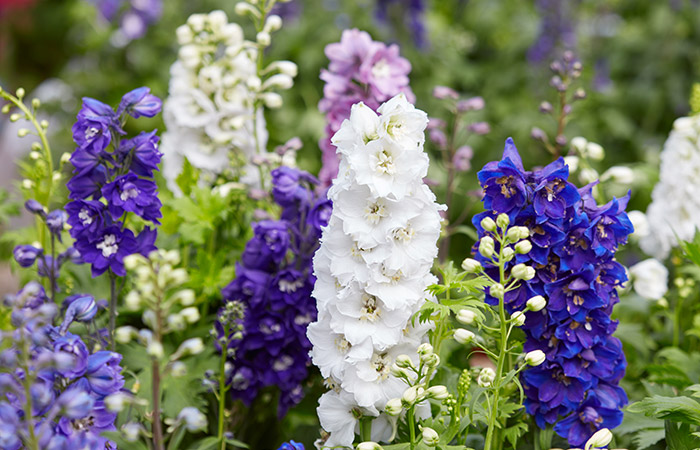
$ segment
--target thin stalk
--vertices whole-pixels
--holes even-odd
[[[110,346],[112,351],[115,351],[116,347],[115,336],[114,337],[116,325],[117,305],[116,282],[116,275],[109,269],[110,285],[110,291],[109,314],[109,326]]]
[[[28,362],[30,349],[24,331],[22,331],[22,339],[23,347],[22,352],[23,360],[21,367],[25,374],[23,381],[25,396],[24,408],[25,416],[25,421],[27,425],[28,435],[27,450],[39,450],[39,446],[37,437],[35,431],[33,419],[33,408],[31,390],[31,386],[33,382],[33,378],[30,371]]]
[[[684,298],[683,296],[679,296],[674,313],[673,328],[673,346],[678,347],[680,343],[681,326],[680,321],[681,323],[681,315]]]
[[[506,319],[504,300],[504,296],[499,299],[499,308],[500,330],[501,340],[497,363],[497,368],[494,383],[496,383],[494,395],[493,404],[489,409],[489,419],[487,433],[484,450],[492,450],[494,435],[496,428],[496,412],[498,405],[500,394],[500,384],[503,372],[503,368],[507,354],[507,344],[509,332]],[[499,251],[499,270],[500,282],[503,283],[505,279],[505,268],[503,262],[503,251],[505,239],[501,243]]]
[[[447,181],[447,188],[445,204],[447,206],[448,220],[451,209],[452,199],[454,193],[455,169],[453,162],[454,155],[456,151],[455,147],[456,135],[460,117],[459,113],[455,113],[447,149],[447,158],[444,162],[447,169],[448,180]],[[450,239],[451,236],[450,229],[448,228],[439,248],[439,261],[444,262],[448,256]]]
[[[225,450],[226,444],[224,437],[224,426],[225,408],[226,394],[227,390],[225,373],[226,353],[226,349],[222,347],[222,351],[220,361],[219,386],[219,405],[218,428],[218,438],[221,444],[220,449]],[[226,328],[225,332],[225,336],[228,336],[228,331]]]
[[[407,416],[407,422],[409,427],[410,445],[410,449],[413,450],[415,449],[416,439],[414,412],[414,406],[412,406],[408,409]]]
[[[158,357],[153,357],[152,366],[152,391],[153,413],[153,442],[155,450],[164,450],[164,441],[162,428],[160,407],[161,389],[160,381],[161,383],[160,363]],[[154,332],[154,340],[161,344],[161,333],[163,326],[163,320],[161,308],[161,297],[162,293],[158,292],[156,296],[155,308],[156,318],[156,326]]]
[[[57,281],[55,278],[56,270],[55,272],[56,266],[55,241],[55,236],[52,232],[50,241],[51,247],[51,265],[49,273],[49,277],[51,285],[51,301],[55,303],[56,295],[56,287]]]
[[[371,437],[372,417],[363,417],[360,421],[360,435],[362,442],[371,441]]]

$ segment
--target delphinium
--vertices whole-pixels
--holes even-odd
[[[70,298],[61,326],[53,326],[58,310],[38,282],[30,282],[16,294],[6,296],[4,303],[11,311],[11,330],[1,332],[0,341],[8,344],[0,354],[1,365],[0,374],[2,395],[0,399],[0,447],[7,450],[26,449],[34,450],[75,448],[108,449],[117,448],[114,443],[101,436],[101,432],[115,430],[116,414],[105,409],[105,398],[119,391],[124,384],[120,354],[108,351],[92,349],[80,337],[68,331],[72,322],[90,322],[97,312],[95,299],[87,295]]]
[[[399,94],[378,108],[378,113],[363,103],[354,104],[350,117],[332,138],[341,158],[338,176],[328,194],[334,205],[328,227],[323,230],[320,248],[314,257],[314,272],[317,278],[313,293],[318,305],[318,320],[309,326],[308,335],[313,346],[312,357],[330,389],[319,400],[318,413],[321,425],[328,434],[320,445],[324,448],[352,446],[357,430],[363,441],[386,441],[392,439],[393,417],[382,413],[389,399],[400,397],[409,386],[391,370],[398,355],[412,354],[412,363],[419,363],[417,349],[426,339],[427,326],[421,324],[411,325],[410,318],[427,299],[426,287],[436,280],[429,270],[437,253],[436,244],[440,229],[440,206],[435,203],[435,196],[422,181],[428,169],[428,159],[423,150],[427,114],[411,106],[404,94]],[[416,412],[420,417],[429,414],[429,409],[419,408]]]
[[[536,41],[530,48],[528,52],[528,59],[534,63],[539,63],[551,59],[557,50],[574,50],[577,42],[574,18],[575,16],[576,4],[569,2],[561,2],[554,0],[537,0],[536,7],[540,16],[540,30]]]
[[[194,167],[201,170],[210,182],[221,173],[235,181],[242,181],[254,185],[260,183],[262,175],[256,166],[250,164],[254,158],[267,155],[267,132],[263,112],[264,108],[279,108],[283,99],[277,91],[291,88],[297,72],[297,66],[290,61],[275,61],[264,64],[264,50],[271,44],[271,33],[280,29],[282,22],[279,16],[269,14],[276,1],[263,2],[241,2],[236,5],[237,14],[251,16],[257,33],[255,41],[245,40],[242,27],[235,23],[229,23],[227,16],[223,11],[191,15],[186,24],[177,28],[177,39],[180,47],[177,61],[172,65],[169,95],[165,102],[165,122],[167,130],[163,135],[164,175],[172,189],[177,191],[176,177],[181,173],[185,160]]]
[[[320,77],[325,82],[324,96],[319,103],[319,110],[326,115],[326,125],[325,136],[318,142],[322,152],[322,166],[319,175],[322,186],[329,186],[338,173],[339,157],[331,141],[345,119],[349,118],[352,105],[361,102],[375,111],[380,104],[400,93],[404,93],[410,102],[416,101],[410,88],[408,75],[411,70],[411,63],[399,55],[399,47],[395,44],[388,46],[381,42],[373,41],[369,33],[356,29],[344,30],[340,42],[327,45],[324,52],[330,61],[328,68],[321,71]]]
[[[119,327],[114,336],[119,343],[126,344],[135,340],[142,346],[152,366],[141,373],[150,373],[150,390],[143,393],[147,398],[141,399],[126,391],[108,398],[108,406],[115,411],[120,411],[129,405],[139,409],[150,406],[142,415],[143,422],[132,421],[122,426],[121,432],[124,439],[132,442],[143,439],[150,441],[155,450],[164,450],[166,441],[171,445],[174,440],[181,439],[185,430],[193,432],[207,428],[207,417],[194,406],[183,407],[176,417],[164,417],[162,410],[164,392],[163,384],[166,377],[185,376],[187,368],[182,359],[205,351],[203,341],[200,337],[193,337],[180,342],[174,352],[166,342],[167,335],[182,331],[201,320],[199,310],[194,304],[195,296],[193,291],[182,287],[188,278],[186,270],[176,266],[181,262],[178,251],[153,250],[146,258],[138,253],[126,257],[125,263],[129,271],[135,274],[134,286],[125,297],[126,307],[132,311],[141,313],[141,320],[146,327],[139,329],[130,325]],[[150,421],[150,431],[142,425]],[[170,426],[164,430],[163,423]]]
[[[426,0],[412,0],[405,2],[394,0],[376,0],[375,18],[383,24],[387,24],[392,18],[401,26],[407,25],[406,33],[412,37],[413,41],[418,48],[426,48],[429,43],[427,39],[425,22]]]
[[[633,228],[624,210],[629,196],[613,200],[602,206],[597,205],[591,194],[592,185],[578,189],[568,181],[568,168],[561,157],[540,170],[525,171],[515,145],[508,139],[502,160],[489,163],[478,174],[484,193],[485,212],[472,219],[480,236],[477,258],[482,262],[486,275],[497,271],[485,256],[501,248],[500,241],[491,237],[496,227],[495,216],[524,229],[530,239],[509,251],[514,257],[503,270],[515,274],[527,266],[531,272],[517,288],[500,293],[488,289],[486,302],[497,305],[501,294],[506,312],[526,315],[522,328],[527,338],[523,348],[528,352],[542,351],[546,357],[541,365],[525,370],[521,377],[526,397],[526,409],[540,428],[555,423],[554,430],[573,446],[580,446],[598,429],[615,427],[622,422],[621,408],[628,402],[625,393],[619,386],[626,364],[620,341],[612,335],[618,324],[609,317],[618,299],[617,288],[627,279],[624,267],[615,260],[615,252],[626,240]]]
[[[640,245],[645,252],[663,259],[669,255],[671,249],[678,245],[679,240],[691,241],[700,225],[700,201],[696,193],[700,187],[700,140],[700,114],[677,119],[661,153],[661,160],[659,180],[652,192],[652,200],[646,212],[649,227],[647,232],[640,240]]]
[[[71,201],[66,206],[71,235],[75,240],[74,246],[83,261],[90,264],[93,278],[108,272],[111,287],[109,328],[112,344],[116,317],[117,277],[125,277],[124,258],[130,254],[139,253],[146,255],[155,249],[156,230],[146,224],[158,225],[161,217],[161,203],[157,195],[157,186],[153,178],[162,156],[157,147],[158,139],[156,131],[144,132],[127,139],[123,128],[128,118],[152,117],[160,112],[161,102],[145,86],[125,94],[116,110],[97,100],[85,97],[73,129],[73,139],[78,146],[69,159],[75,168],[72,177],[67,184]]]
[[[242,335],[228,346],[235,351],[235,360],[230,361],[232,367],[227,380],[232,397],[250,405],[258,396],[261,389],[267,386],[277,386],[279,390],[278,416],[283,417],[289,408],[297,404],[303,397],[302,383],[308,376],[310,342],[306,336],[307,325],[316,319],[316,306],[311,294],[315,281],[311,267],[312,257],[317,249],[322,227],[327,226],[332,204],[325,196],[316,193],[317,180],[308,173],[286,167],[281,167],[271,171],[273,199],[281,209],[280,220],[262,220],[253,224],[254,235],[247,244],[236,267],[236,278],[222,290],[227,305],[233,302],[242,304],[245,311],[242,321]],[[220,324],[220,333],[223,337],[224,325]]]
[[[461,178],[458,174],[463,174],[471,170],[471,160],[474,155],[474,149],[467,143],[472,136],[485,135],[490,132],[490,125],[484,121],[474,120],[473,113],[482,110],[485,105],[483,98],[478,96],[460,100],[460,94],[447,86],[436,86],[433,90],[433,96],[442,102],[449,114],[447,120],[436,118],[431,118],[428,125],[429,139],[435,148],[439,151],[441,163],[446,173],[445,195],[444,199],[448,211],[451,211],[456,193],[461,191],[459,184]],[[459,228],[468,216],[470,208],[465,204],[460,215],[450,220],[440,243],[439,257],[441,262],[445,262],[450,245],[451,237]],[[471,120],[467,121],[468,116]]]

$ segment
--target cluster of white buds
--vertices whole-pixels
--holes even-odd
[[[263,107],[276,108],[282,106],[282,98],[278,91],[291,88],[298,68],[292,61],[275,61],[264,67],[258,65],[263,51],[270,43],[270,33],[281,27],[282,19],[274,15],[267,16],[268,10],[262,11],[262,2],[245,3],[250,9],[235,8],[243,14],[257,14],[257,19],[264,22],[255,42],[246,40],[242,29],[237,23],[230,23],[225,13],[219,10],[206,14],[195,14],[189,17],[186,24],[177,28],[177,37],[180,47],[178,59],[171,68],[169,95],[164,104],[164,118],[167,130],[163,135],[161,150],[164,155],[163,173],[171,188],[177,192],[175,178],[181,171],[185,158],[193,166],[214,177],[233,165],[239,172],[234,175],[248,184],[258,183],[258,170],[249,163],[254,156],[267,154],[267,132],[263,112]]]
[[[165,357],[161,339],[163,335],[176,331],[181,331],[189,325],[199,322],[200,316],[199,310],[194,306],[195,294],[191,289],[180,289],[188,277],[185,269],[175,267],[181,262],[178,251],[155,250],[146,258],[139,254],[130,255],[124,259],[125,268],[136,275],[134,287],[125,297],[125,304],[131,311],[142,311],[142,320],[147,328],[139,330],[132,326],[119,327],[115,331],[115,341],[125,344],[136,338],[146,348],[147,354],[158,359]],[[169,368],[175,374],[182,374],[182,366],[174,363],[181,357],[200,353],[204,350],[203,340],[194,337],[183,342],[173,355],[169,357]]]
[[[313,294],[318,304],[318,320],[308,326],[308,336],[313,345],[312,358],[324,377],[331,378],[336,390],[323,394],[318,411],[321,424],[330,434],[325,446],[351,446],[357,421],[339,421],[334,408],[360,411],[362,416],[381,417],[372,422],[372,440],[384,441],[392,435],[383,411],[389,399],[399,397],[406,387],[406,376],[410,376],[409,359],[414,366],[436,364],[439,358],[431,351],[417,352],[418,348],[426,338],[429,325],[411,325],[410,320],[426,300],[426,287],[436,281],[430,270],[437,253],[437,241],[440,231],[440,207],[435,201],[435,196],[422,181],[427,174],[428,158],[423,149],[428,115],[412,106],[401,93],[378,108],[378,114],[362,103],[353,106],[350,119],[345,121],[333,139],[341,159],[339,174],[328,194],[333,201],[333,210],[329,225],[323,232],[320,248],[314,257],[314,269],[317,279]]]

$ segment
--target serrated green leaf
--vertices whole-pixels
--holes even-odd
[[[528,430],[528,425],[523,422],[518,422],[513,426],[509,427],[504,430],[504,436],[507,441],[511,444],[513,448],[517,448],[517,442],[520,437]]]
[[[219,442],[219,438],[211,436],[213,437],[208,437],[198,442],[197,445],[196,450],[211,450],[216,448]]]
[[[670,420],[665,420],[665,436],[668,450],[686,450],[695,449],[697,450],[700,445],[700,439],[690,433],[690,425],[685,423],[677,424]]]
[[[674,397],[652,396],[644,399],[629,406],[627,411],[641,413],[651,417],[696,425],[700,425],[700,403],[688,397]]]

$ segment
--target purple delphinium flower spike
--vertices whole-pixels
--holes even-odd
[[[254,236],[247,244],[236,270],[236,277],[222,292],[225,301],[240,301],[245,309],[242,338],[230,344],[236,353],[234,368],[229,377],[232,396],[250,405],[261,388],[277,385],[281,392],[277,415],[283,416],[289,408],[302,400],[303,392],[301,384],[308,374],[310,342],[306,336],[306,326],[316,318],[316,309],[311,293],[315,279],[312,273],[311,261],[319,241],[321,229],[329,221],[331,205],[324,195],[318,195],[314,188],[319,182],[309,174],[295,169],[281,167],[272,171],[273,197],[282,208],[281,220],[263,220],[253,226]],[[216,328],[221,336],[224,328],[220,323]]]
[[[629,196],[598,206],[590,193],[592,185],[578,189],[568,181],[568,168],[561,158],[538,171],[526,172],[514,144],[509,138],[501,161],[489,163],[477,174],[485,194],[483,201],[487,210],[473,218],[480,237],[489,234],[479,225],[482,219],[506,212],[514,225],[527,227],[530,231],[531,252],[518,256],[507,266],[507,270],[517,263],[529,264],[536,269],[536,276],[505,295],[504,302],[509,313],[523,310],[528,299],[539,294],[548,300],[547,305],[542,311],[527,312],[523,329],[526,336],[524,351],[542,350],[547,358],[542,365],[525,369],[521,376],[526,397],[525,407],[540,428],[554,424],[554,430],[574,447],[581,447],[597,429],[618,427],[622,420],[621,408],[627,403],[627,397],[618,384],[627,366],[620,341],[612,335],[618,324],[610,318],[613,305],[619,302],[616,289],[627,279],[624,268],[614,260],[615,252],[627,239],[633,228],[624,210]],[[475,257],[483,263],[487,272],[495,270],[478,252]],[[497,300],[487,294],[486,301],[491,304],[499,304]]]

